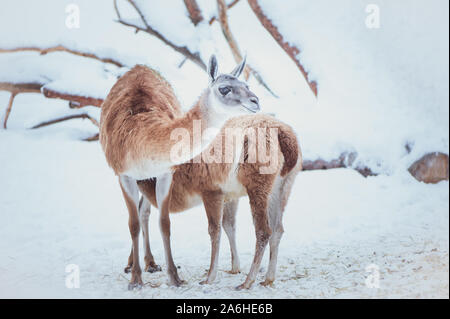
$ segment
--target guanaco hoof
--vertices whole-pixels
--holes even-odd
[[[128,291],[129,290],[131,291],[137,289],[135,290],[140,290],[143,286],[143,284],[139,283],[129,283],[128,287]]]
[[[162,271],[162,268],[158,265],[154,264],[156,265],[148,265],[145,269],[146,272],[152,273]]]
[[[128,274],[129,273],[131,272],[132,265],[129,265],[124,268],[124,272]]]

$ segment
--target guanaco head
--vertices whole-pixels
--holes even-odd
[[[246,62],[246,58],[243,59],[241,63],[237,65],[231,73],[218,75],[218,66],[216,57],[212,54],[208,66],[208,73],[210,77],[210,83],[209,87],[212,106],[219,112],[236,115],[239,115],[258,112],[260,109],[258,97],[251,91],[245,82],[238,80],[238,78],[244,70]]]

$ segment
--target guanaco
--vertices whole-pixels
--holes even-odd
[[[137,181],[139,189],[143,195],[140,205],[139,213],[142,224],[144,239],[146,270],[153,271],[158,268],[151,253],[148,232],[148,220],[150,212],[150,204],[160,208],[160,223],[165,251],[167,270],[170,284],[180,286],[183,282],[178,275],[173,259],[170,244],[170,212],[181,212],[203,202],[208,220],[208,229],[211,239],[211,262],[207,277],[202,283],[211,284],[216,277],[221,229],[223,227],[229,239],[232,258],[231,274],[239,272],[240,268],[235,239],[235,217],[239,198],[248,195],[256,232],[256,245],[254,258],[249,272],[244,283],[238,286],[237,289],[250,288],[255,280],[266,246],[270,244],[270,258],[269,265],[263,285],[271,285],[275,279],[279,243],[283,232],[282,215],[287,203],[296,174],[301,170],[302,162],[301,150],[296,135],[291,127],[269,115],[258,114],[235,117],[227,121],[220,132],[205,150],[191,161],[173,167],[172,174],[164,176],[163,180],[156,178]],[[208,67],[211,80],[231,86],[236,82],[240,72],[235,74],[232,79],[229,75],[217,75],[213,67]],[[242,129],[244,138],[227,140],[227,130]],[[209,155],[218,148],[221,150],[219,161],[213,162],[205,161],[205,154]],[[260,152],[250,161],[251,153],[258,149],[273,149],[264,161]],[[135,255],[132,249],[125,272],[134,267]],[[231,151],[238,153],[228,154],[226,142],[232,141]],[[167,195],[161,202],[159,191],[162,187]],[[256,139],[248,132],[261,132]],[[225,96],[233,91],[232,87],[223,92]],[[275,131],[276,135],[270,134],[271,129]],[[226,162],[225,157],[233,159]],[[272,169],[264,171],[268,166]]]
[[[239,147],[242,153],[239,162],[225,163],[195,163],[196,157],[192,162],[179,165],[174,168],[171,180],[170,192],[166,204],[161,210],[160,221],[165,251],[167,268],[170,284],[178,286],[183,283],[177,273],[170,247],[170,224],[169,213],[182,212],[203,202],[208,220],[208,229],[211,239],[211,262],[207,277],[202,283],[212,283],[216,277],[217,273],[221,227],[226,231],[231,250],[231,273],[241,272],[235,237],[235,217],[240,197],[248,195],[254,222],[256,237],[256,248],[253,262],[245,282],[236,289],[250,288],[256,277],[266,245],[270,244],[270,258],[268,270],[262,285],[271,285],[275,278],[279,242],[283,233],[282,216],[296,176],[301,169],[302,161],[300,148],[295,134],[290,127],[270,116],[259,114],[251,116],[242,116],[229,120],[222,131],[229,127],[250,128],[275,128],[279,131],[275,141],[279,144],[279,150],[269,158],[275,162],[275,168],[271,173],[262,174],[260,168],[269,165],[259,161],[252,163],[244,162],[252,146],[245,140]],[[158,268],[151,253],[148,232],[148,222],[151,204],[158,208],[156,190],[159,179],[138,180],[138,185],[142,195],[139,212],[144,239],[146,269],[151,272]],[[133,254],[130,254],[126,271],[133,266]],[[270,143],[268,133],[262,143]]]
[[[156,190],[158,207],[162,207],[170,188],[171,174],[171,167],[189,160],[201,153],[215,138],[214,134],[201,134],[210,128],[220,129],[227,120],[238,115],[254,113],[260,110],[258,99],[245,83],[237,80],[237,76],[242,73],[245,63],[245,58],[230,74],[212,78],[209,84],[193,107],[187,113],[183,112],[171,86],[158,72],[142,65],[137,65],[125,74],[115,83],[101,107],[100,126],[100,142],[108,164],[119,177],[119,181],[129,213],[129,227],[133,244],[133,265],[131,271],[130,289],[142,286],[141,271],[139,263],[139,243],[138,238],[140,229],[138,213],[139,192],[136,181],[157,177],[159,182]],[[200,139],[185,139],[186,147],[191,150],[174,159],[171,155],[172,148],[181,142],[170,137],[175,130],[183,129],[191,136],[196,135],[196,123],[200,128]],[[209,62],[209,74],[217,74],[217,59],[213,55]]]

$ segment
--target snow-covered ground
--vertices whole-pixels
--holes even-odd
[[[277,279],[273,288],[256,286],[248,291],[235,291],[234,287],[243,281],[251,263],[255,242],[250,210],[246,198],[241,199],[237,223],[237,236],[242,272],[238,275],[229,275],[230,257],[227,239],[223,234],[218,278],[213,285],[204,286],[199,284],[209,266],[209,238],[204,210],[200,207],[172,216],[172,239],[175,262],[180,268],[180,274],[188,283],[180,288],[167,287],[165,272],[143,274],[143,281],[149,284],[139,291],[127,291],[128,275],[123,273],[130,247],[126,208],[116,178],[106,164],[99,144],[77,141],[93,128],[89,121],[68,123],[33,131],[24,130],[22,122],[30,110],[37,108],[53,112],[43,98],[26,95],[19,97],[9,131],[0,131],[0,211],[2,215],[0,226],[0,297],[46,297],[69,298],[75,297],[148,298],[230,298],[401,297],[448,297],[449,268],[449,182],[432,185],[420,184],[407,174],[364,178],[353,170],[345,169],[325,171],[303,172],[298,176],[284,217],[285,233],[281,243]],[[154,209],[150,222],[152,248],[156,261],[164,267],[163,249],[158,226],[158,212]],[[80,270],[80,289],[66,288],[66,266],[77,264]],[[372,264],[380,268],[379,288],[368,288],[365,281],[373,275]],[[267,269],[268,257],[266,253],[262,268]]]
[[[298,175],[284,218],[285,234],[281,242],[276,283],[273,288],[254,286],[251,290],[238,292],[232,289],[243,281],[251,263],[254,247],[254,230],[246,197],[240,201],[237,238],[243,273],[229,276],[230,259],[227,239],[223,233],[218,278],[212,286],[199,285],[209,265],[209,240],[206,218],[202,206],[172,217],[172,236],[174,259],[187,285],[177,288],[166,286],[166,273],[144,274],[145,289],[131,292],[127,290],[129,275],[123,273],[131,245],[127,222],[127,213],[116,178],[107,165],[98,142],[80,142],[99,131],[88,121],[77,120],[35,130],[26,129],[38,123],[64,115],[85,112],[98,119],[99,108],[68,109],[67,102],[48,99],[36,94],[21,94],[16,97],[6,131],[0,132],[0,297],[18,297],[207,298],[424,297],[449,297],[449,182],[432,185],[417,183],[406,170],[411,163],[430,151],[449,153],[448,0],[375,1],[380,10],[380,29],[368,29],[365,23],[368,14],[365,0],[339,1],[282,1],[259,0],[261,5],[287,39],[301,49],[300,59],[319,85],[319,98],[315,99],[296,67],[261,25],[245,0],[229,10],[230,26],[243,52],[247,52],[249,63],[258,70],[279,98],[273,98],[252,77],[249,84],[259,97],[263,111],[275,113],[278,118],[292,125],[297,131],[305,158],[334,159],[344,151],[357,151],[359,161],[381,175],[364,178],[351,169],[305,172]],[[182,57],[156,39],[142,32],[137,33],[117,23],[111,0],[36,1],[18,0],[0,4],[0,48],[66,46],[72,49],[116,59],[128,67],[141,62],[159,70],[172,84],[184,107],[190,107],[207,83],[206,73],[189,61],[179,68]],[[126,70],[66,53],[26,53],[0,53],[0,81],[39,81],[54,89],[101,97],[106,95],[116,75]],[[172,41],[196,51],[206,60],[213,51],[219,57],[219,71],[230,71],[235,64],[217,22],[210,27],[205,22],[194,29],[178,0],[159,1],[152,6],[149,1],[139,1],[149,22]],[[165,268],[158,223],[158,212],[151,214],[151,245],[156,261]],[[76,3],[80,9],[80,29],[69,29],[65,27],[66,5]],[[66,266],[76,264],[80,270],[80,289],[66,288]],[[215,1],[198,0],[206,21],[215,14]],[[136,15],[125,2],[118,0],[124,19],[136,19]],[[10,94],[0,91],[0,118],[4,113]],[[369,288],[377,277],[376,268],[379,272],[379,288]],[[261,278],[267,266],[267,251]],[[163,19],[169,11],[173,20]]]

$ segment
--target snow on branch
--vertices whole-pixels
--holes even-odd
[[[9,91],[11,95],[3,120],[3,127],[7,128],[7,123],[16,95],[22,93],[39,93],[48,98],[67,100],[71,108],[79,108],[90,105],[100,107],[109,90],[124,69],[111,59],[103,59],[81,52],[75,54],[70,50],[65,50],[64,47],[57,46],[50,49],[27,48],[9,49],[0,49],[0,70],[0,90]]]
[[[78,95],[61,92],[56,91],[45,87],[45,83],[29,82],[31,83],[22,83],[0,82],[0,90],[9,91],[11,94],[6,111],[3,121],[3,128],[6,129],[7,127],[7,123],[12,107],[14,99],[17,94],[24,93],[41,93],[48,98],[55,98],[69,101],[69,106],[72,108],[78,108],[89,105],[100,107],[104,99],[95,98],[87,96]]]
[[[16,95],[20,93],[42,93],[45,97],[66,100],[71,102],[71,108],[79,108],[90,105],[100,107],[104,99],[96,98],[88,96],[73,94],[58,91],[45,87],[45,83],[38,83],[34,82],[28,83],[20,83],[0,82],[0,90],[7,91],[11,92],[11,94]]]
[[[181,54],[186,58],[190,60],[201,68],[206,72],[206,65],[197,52],[193,53],[185,46],[178,45],[172,42],[154,28],[150,26],[141,10],[137,4],[132,0],[127,0],[133,7],[138,14],[142,23],[143,24],[139,24],[134,21],[129,21],[125,20],[121,17],[120,12],[117,5],[117,0],[114,0],[114,7],[118,18],[117,22],[123,25],[130,27],[135,28],[136,32],[142,31],[154,36],[173,49],[177,52]]]
[[[109,63],[117,66],[118,67],[125,67],[122,63],[110,58],[101,58],[95,54],[83,52],[65,47],[61,45],[51,47],[47,48],[29,47],[20,47],[8,49],[4,49],[0,48],[0,53],[9,53],[29,51],[33,51],[38,52],[43,55],[54,52],[65,52],[73,54],[78,56],[85,57],[93,59],[100,61],[104,63]]]
[[[87,106],[93,106],[100,107],[103,102],[103,99],[88,96],[84,96],[56,91],[43,86],[42,91],[45,97],[49,98],[53,98],[65,100],[69,101],[69,106],[72,108],[81,108]]]
[[[248,0],[249,5],[261,23],[264,27],[288,55],[296,64],[298,68],[303,75],[313,93],[317,97],[318,93],[317,84],[315,81],[310,81],[308,77],[308,73],[300,61],[298,57],[300,51],[296,46],[292,45],[285,41],[282,35],[278,30],[278,29],[263,11],[257,0]]]
[[[320,158],[312,160],[304,159],[303,162],[303,171],[316,170],[323,170],[339,168],[350,168],[354,169],[364,176],[364,177],[378,175],[369,168],[365,166],[355,166],[353,165],[357,156],[356,152],[344,152],[336,159],[328,160],[324,160]]]

